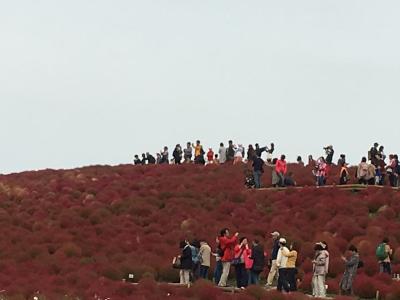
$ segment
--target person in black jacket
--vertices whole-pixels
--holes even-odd
[[[260,273],[264,270],[265,262],[264,248],[260,244],[258,240],[254,240],[253,245],[251,251],[251,257],[250,257],[253,261],[253,265],[249,272],[249,285],[258,285],[259,281]]]
[[[255,188],[257,189],[261,188],[261,179],[262,175],[264,172],[263,168],[264,164],[264,161],[258,156],[256,156],[253,161],[253,172],[255,184]]]
[[[135,155],[134,158],[134,164],[136,165],[140,165],[141,163],[141,161],[138,155]]]
[[[180,144],[177,144],[173,152],[173,156],[175,164],[181,164],[182,156],[183,152],[181,147]]]
[[[148,151],[146,154],[146,159],[149,165],[150,164],[155,164],[156,162],[156,160],[154,156],[152,156]]]
[[[190,274],[193,267],[192,254],[192,252],[189,243],[186,241],[181,241],[180,243],[180,247],[182,250],[182,254],[180,257],[181,262],[180,279],[180,284],[190,285]]]

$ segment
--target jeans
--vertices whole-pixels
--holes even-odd
[[[220,281],[222,273],[222,263],[219,259],[217,262],[216,260],[216,264],[214,272],[214,280],[215,284],[217,284],[218,285]]]
[[[296,268],[287,268],[287,279],[289,286],[290,291],[297,291],[297,284],[296,280],[297,270]]]
[[[249,279],[248,281],[248,285],[258,285],[259,283],[260,272],[251,270],[249,270],[248,275]]]
[[[260,171],[254,171],[253,173],[255,184],[255,188],[261,188],[261,180],[262,172]]]
[[[285,290],[285,292],[289,292],[290,291],[288,282],[287,277],[287,269],[285,268],[280,268],[279,271],[278,281],[277,290],[280,291]]]
[[[192,275],[192,281],[195,282],[198,278],[199,280],[200,274],[200,263],[198,262],[193,264]]]
[[[389,262],[380,262],[380,273],[385,273],[391,275],[391,263]]]
[[[218,285],[223,287],[227,286],[227,282],[230,270],[231,263],[229,262],[222,262],[222,274]]]
[[[235,269],[237,285],[238,288],[247,287],[248,283],[247,271],[246,271],[244,262],[241,264],[235,265]]]
[[[200,278],[204,279],[208,279],[208,274],[209,268],[210,267],[206,266],[201,265],[200,268]]]
[[[279,180],[278,186],[280,187],[284,187],[285,185],[284,186],[285,177],[283,173],[277,173]]]
[[[324,186],[325,184],[325,180],[324,176],[317,176],[317,182],[318,186]]]

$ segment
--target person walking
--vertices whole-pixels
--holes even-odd
[[[221,257],[222,265],[223,268],[221,278],[218,285],[224,287],[226,287],[231,265],[231,263],[234,257],[234,248],[238,241],[238,237],[239,233],[235,233],[234,237],[230,237],[230,233],[228,228],[223,228],[220,233],[219,242],[222,253]]]
[[[279,178],[279,184],[277,184],[281,187],[284,187],[284,182],[285,176],[287,172],[287,164],[285,160],[286,156],[285,155],[281,155],[281,157],[276,163],[275,169],[277,174]]]
[[[327,261],[329,257],[328,252],[324,248],[323,243],[317,243],[315,247],[315,254],[313,262],[312,260],[313,266],[313,273],[312,282],[313,292],[313,296],[318,297],[326,297],[326,288],[325,284],[326,276],[328,272],[328,265]]]
[[[180,247],[182,250],[182,254],[179,256],[181,261],[180,274],[180,284],[190,285],[190,274],[193,267],[192,256],[192,252],[189,243],[186,241],[181,241],[180,243]]]
[[[277,265],[279,274],[278,275],[278,279],[277,290],[281,292],[284,290],[285,292],[289,292],[290,290],[288,281],[287,268],[288,256],[285,255],[286,254],[288,255],[289,251],[287,247],[286,246],[286,241],[284,238],[280,238],[279,241],[280,248],[279,248],[277,257],[276,264]]]
[[[360,259],[357,248],[353,245],[351,245],[348,250],[350,251],[350,257],[348,258],[342,256],[342,259],[345,265],[345,270],[342,278],[340,282],[340,294],[343,295],[353,295],[353,282],[357,272],[360,260]]]
[[[262,245],[260,244],[259,240],[255,239],[252,244],[251,254],[250,258],[253,262],[251,267],[249,271],[249,285],[258,285],[261,272],[264,270],[265,262],[265,258],[264,249]]]
[[[329,164],[329,167],[332,163],[333,162],[334,150],[332,145],[328,145],[328,146],[324,148],[326,154],[326,158],[325,160],[328,166]]]
[[[255,184],[255,188],[257,189],[261,188],[261,179],[262,175],[264,172],[263,165],[264,167],[264,162],[260,157],[256,156],[253,160],[253,165],[252,163],[253,169],[253,173]]]
[[[392,271],[391,270],[391,257],[393,253],[393,251],[390,246],[389,244],[389,240],[388,238],[384,238],[382,242],[378,246],[376,250],[376,256],[378,260],[380,273],[385,273],[391,275]]]
[[[191,274],[192,276],[193,282],[200,278],[200,258],[199,254],[200,248],[200,242],[197,240],[193,240],[191,244],[189,244],[189,245],[191,249],[193,266]]]
[[[217,286],[219,283],[221,278],[223,267],[221,259],[223,255],[223,252],[221,248],[220,249],[219,238],[218,236],[216,239],[216,249],[215,253],[211,253],[214,257],[215,255],[216,263],[214,271],[214,282]]]
[[[200,142],[200,140],[197,140],[196,143],[196,145],[192,144],[192,146],[194,149],[195,155],[194,160],[195,164],[205,164],[204,156],[205,152]]]
[[[276,231],[272,233],[271,234],[273,242],[273,245],[271,253],[270,264],[270,270],[267,278],[267,282],[266,287],[272,287],[274,281],[277,276],[278,270],[277,263],[276,263],[278,252],[280,248],[279,241],[280,236],[279,232]]]
[[[208,279],[208,273],[211,263],[211,248],[207,243],[206,241],[202,240],[200,242],[199,258],[200,264],[200,278],[204,279]]]
[[[220,146],[218,150],[219,158],[219,162],[220,164],[224,164],[226,162],[227,158],[227,150],[223,143],[221,141]]]

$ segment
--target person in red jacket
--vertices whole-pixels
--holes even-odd
[[[221,260],[223,268],[221,278],[219,282],[218,286],[226,287],[231,265],[231,261],[233,260],[234,256],[234,248],[238,241],[238,237],[239,233],[235,233],[234,237],[230,237],[229,229],[225,228],[221,230],[220,235],[218,239],[219,240],[219,244]]]
[[[280,160],[277,161],[275,168],[277,174],[279,178],[279,186],[282,187],[284,186],[284,182],[285,176],[287,172],[287,164],[285,160],[286,156],[282,154]]]
[[[213,163],[214,157],[214,153],[212,149],[213,148],[209,148],[209,150],[207,154],[208,163],[211,164],[209,163]]]

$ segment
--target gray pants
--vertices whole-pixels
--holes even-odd
[[[223,286],[223,287],[227,286],[227,282],[230,270],[231,263],[229,262],[222,262],[222,273],[220,281],[218,285],[219,286]]]

